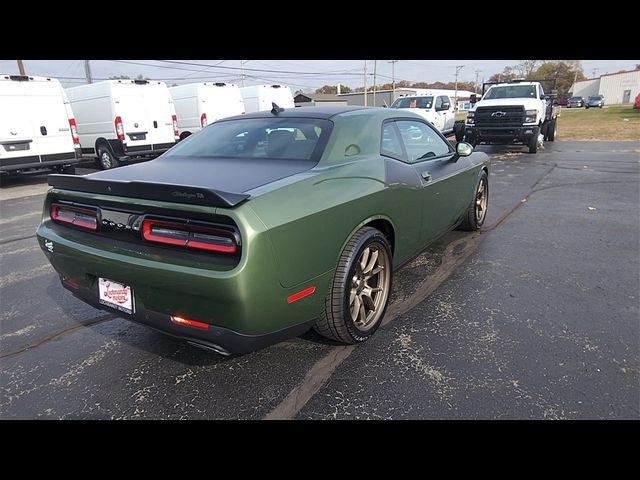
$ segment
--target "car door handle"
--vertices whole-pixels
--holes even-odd
[[[426,171],[421,173],[421,176],[425,182],[430,182],[432,178],[430,172],[429,172]]]

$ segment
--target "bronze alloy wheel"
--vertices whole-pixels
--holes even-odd
[[[478,225],[482,225],[484,221],[486,214],[488,199],[488,185],[487,178],[483,176],[480,181],[476,194],[475,206],[475,210],[476,220]]]
[[[352,322],[360,331],[365,332],[376,325],[381,316],[389,294],[390,278],[389,260],[385,249],[373,242],[363,250],[356,264],[355,273],[352,278],[349,296],[349,308]]]

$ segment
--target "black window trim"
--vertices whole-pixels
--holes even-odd
[[[387,155],[383,155],[400,161],[409,165],[417,165],[425,161],[440,160],[448,157],[450,159],[456,152],[451,144],[441,132],[430,123],[420,118],[396,117],[391,119],[387,119],[382,123],[390,122],[394,122],[394,128],[399,136],[404,156],[403,160],[395,157]],[[430,128],[445,142],[449,149],[449,153],[437,156],[425,158],[419,161],[411,162],[409,161],[405,146],[396,123],[398,121],[412,121],[425,124]],[[382,142],[382,129],[381,131],[381,144]]]
[[[408,157],[405,146],[400,133],[396,124],[396,118],[392,118],[390,119],[385,119],[382,123],[380,131],[381,135],[380,140],[380,155],[385,157],[394,159],[409,164]],[[392,124],[392,129],[402,150],[402,157],[404,158],[399,158],[391,152],[384,150],[382,145],[383,137],[383,131],[386,125],[387,124]]]

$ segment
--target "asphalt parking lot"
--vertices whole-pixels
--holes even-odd
[[[246,356],[221,357],[83,304],[64,289],[36,243],[34,231],[40,217],[47,175],[5,180],[0,190],[0,417],[4,419],[64,418],[281,419],[640,419],[640,324],[639,320],[640,264],[640,168],[640,142],[553,142],[533,156],[518,147],[478,147],[492,156],[491,194],[486,224],[479,233],[451,232],[398,272],[385,324],[368,343],[355,347],[332,344],[311,332]]]

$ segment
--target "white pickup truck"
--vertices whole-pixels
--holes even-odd
[[[538,147],[544,140],[553,141],[555,138],[559,108],[553,106],[552,95],[545,95],[540,81],[513,81],[515,82],[493,84],[476,103],[473,95],[470,101],[476,105],[468,114],[464,131],[464,140],[475,146],[482,143],[489,144],[523,144],[527,146],[530,153],[536,153]]]
[[[397,98],[392,104],[390,108],[402,109],[411,111],[420,115],[436,127],[441,132],[446,136],[454,131],[455,112],[453,103],[448,95],[434,93],[431,95],[405,96]]]

